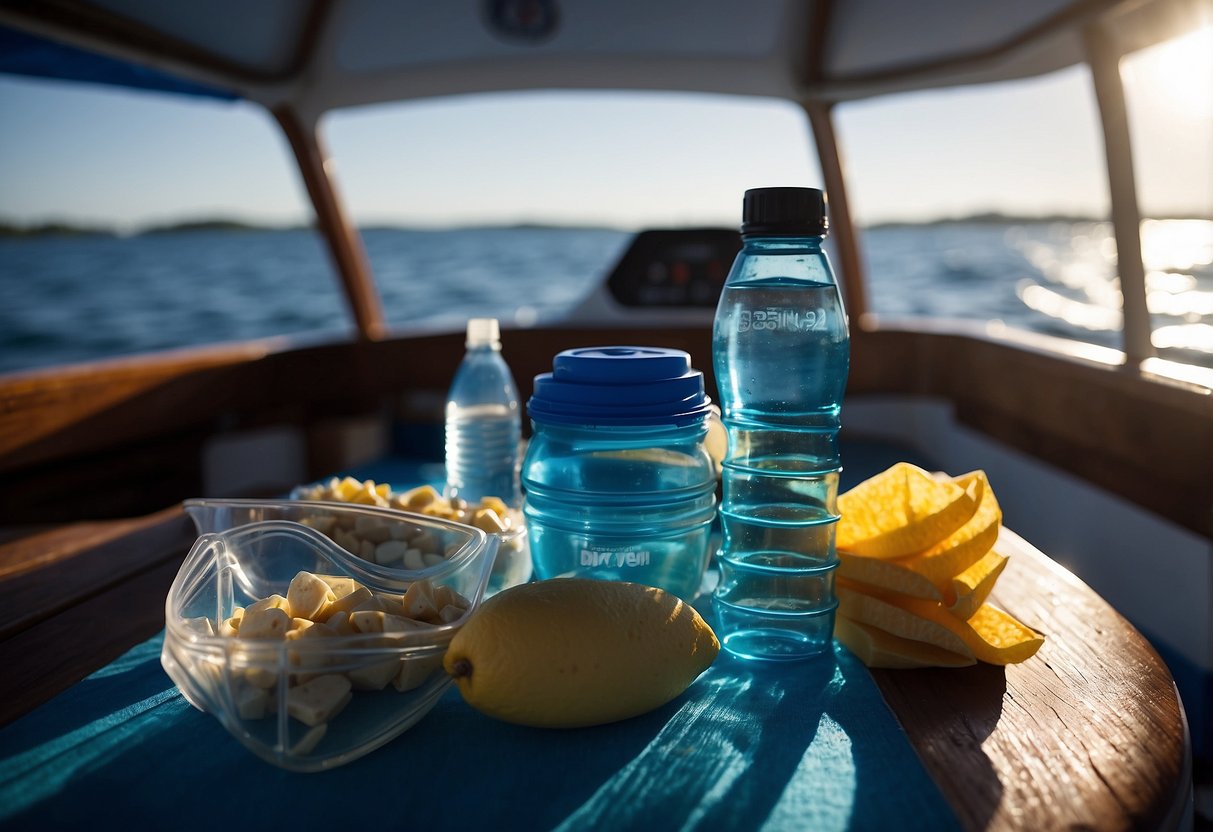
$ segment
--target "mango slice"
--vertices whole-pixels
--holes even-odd
[[[951,580],[951,584],[944,593],[944,600],[953,615],[964,620],[970,619],[986,600],[994,586],[997,579],[1009,561],[1009,557],[992,550],[976,563]]]
[[[873,592],[863,592],[859,586],[840,579],[835,589],[839,600],[838,615],[879,629],[906,640],[925,643],[967,658],[975,658],[975,653],[968,643],[952,628],[941,622],[908,611],[901,604],[915,603],[927,607],[941,608],[940,603],[909,598],[899,599],[896,604],[887,596],[879,596]],[[952,618],[946,611],[942,615]]]
[[[924,552],[963,526],[975,513],[981,496],[978,481],[973,480],[967,489],[952,481],[936,479],[922,469],[908,463],[898,463],[840,496],[837,502],[841,518],[837,525],[837,549],[855,554],[879,558],[896,558]]]
[[[852,554],[840,550],[837,576],[880,588],[891,592],[925,599],[938,601],[943,599],[943,595],[931,580],[896,561],[892,561]]]
[[[869,668],[961,667],[975,664],[975,658],[951,652],[930,644],[909,640],[839,615],[835,624],[835,637]]]
[[[1002,518],[1001,510],[983,472],[977,471],[956,479],[957,484],[969,490],[975,489],[980,496],[975,512],[961,527],[920,554],[908,558],[903,562],[906,567],[922,575],[945,592],[951,578],[959,574],[978,561],[990,551],[997,539]]]

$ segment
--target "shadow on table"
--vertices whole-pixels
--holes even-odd
[[[873,674],[891,708],[898,714],[902,727],[918,751],[926,768],[957,811],[964,826],[971,828],[985,828],[1001,802],[1003,789],[993,764],[981,746],[1000,721],[1007,687],[1005,667],[979,663],[965,668],[906,670],[872,670]]]
[[[213,719],[186,704],[159,668],[157,638],[126,657],[124,689],[143,698],[111,698],[102,708],[96,698],[107,686],[82,684],[0,733],[0,826],[7,828],[81,828],[103,815],[108,826],[213,830],[218,826],[280,825],[288,817],[305,827],[336,817],[347,827],[578,829],[741,828],[955,828],[956,819],[884,703],[867,670],[845,651],[818,660],[785,664],[746,663],[724,655],[680,698],[646,715],[611,725],[564,731],[519,727],[491,720],[467,707],[453,689],[421,723],[380,750],[328,773],[298,774],[277,769],[250,754]],[[962,718],[970,743],[997,721],[997,711],[976,707]],[[967,674],[979,693],[998,704],[993,677]],[[949,722],[942,719],[932,729],[929,706],[917,726],[948,741]],[[966,770],[966,782],[981,774]]]

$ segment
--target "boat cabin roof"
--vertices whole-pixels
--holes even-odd
[[[994,6],[954,0],[907,3],[897,0],[754,0],[742,4],[728,0],[612,0],[466,0],[438,3],[421,0],[272,0],[251,4],[236,0],[166,4],[137,0],[63,0],[47,3],[0,6],[0,25],[12,27],[0,37],[0,71],[92,80],[222,97],[238,96],[314,118],[335,108],[433,96],[515,89],[655,89],[769,96],[798,100],[841,101],[895,92],[1021,78],[1045,73],[1086,60],[1085,33],[1095,25],[1125,53],[1171,37],[1199,22],[1199,0],[1030,0]]]

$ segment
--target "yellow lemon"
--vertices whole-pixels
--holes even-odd
[[[478,711],[507,722],[544,727],[577,727],[607,723],[642,714],[677,697],[712,663],[719,651],[719,642],[707,623],[689,604],[659,589],[630,583],[581,579],[554,579],[512,587],[490,598],[455,636],[443,661],[447,672],[454,677],[465,700]]]

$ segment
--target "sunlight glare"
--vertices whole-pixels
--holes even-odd
[[[1190,33],[1153,47],[1143,50],[1124,62],[1123,73],[1126,84],[1166,106],[1177,115],[1195,121],[1213,117],[1213,25],[1207,25]]]

